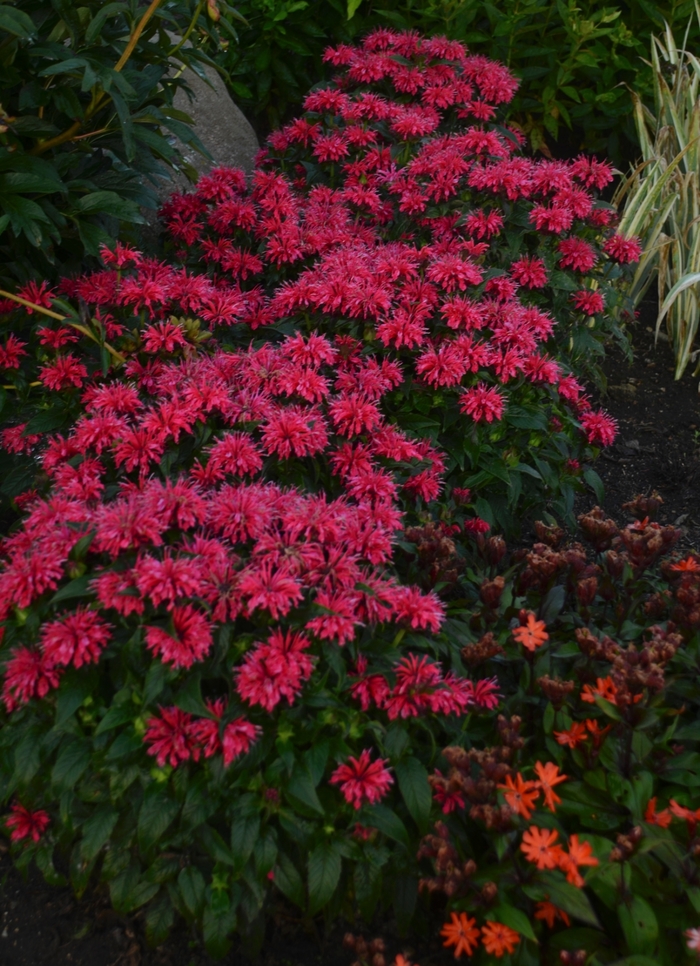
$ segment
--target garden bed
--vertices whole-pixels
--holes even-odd
[[[665,501],[659,516],[660,521],[682,527],[684,546],[700,546],[700,516],[696,507],[700,472],[700,400],[690,368],[680,382],[673,382],[673,357],[666,342],[653,346],[653,306],[647,305],[634,332],[635,359],[629,366],[620,354],[612,351],[605,365],[609,391],[599,401],[619,422],[619,436],[614,446],[606,450],[595,466],[607,489],[603,508],[621,523],[626,515],[621,505],[637,494],[657,489]],[[124,918],[112,911],[106,890],[90,890],[77,902],[69,888],[49,888],[34,868],[25,883],[4,851],[0,856],[0,966],[35,966],[45,961],[60,966],[206,966],[213,963],[193,934],[180,925],[163,945],[154,951],[147,948],[139,915]],[[261,958],[262,966],[348,966],[354,957],[351,951],[339,950],[345,923],[324,939],[307,936],[283,910],[273,920]],[[400,941],[390,921],[382,931],[387,943],[387,964],[397,952],[409,953],[420,966],[440,966],[453,960],[450,953],[441,947],[436,930],[432,939]],[[240,963],[241,953],[237,943],[222,963]],[[591,499],[580,499],[580,510],[590,508]]]

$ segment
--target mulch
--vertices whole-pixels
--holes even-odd
[[[629,366],[621,353],[613,351],[606,360],[607,393],[597,393],[597,401],[618,420],[619,434],[616,443],[602,454],[595,467],[607,489],[603,507],[620,524],[631,518],[621,506],[637,494],[658,490],[664,500],[658,522],[673,524],[683,530],[682,546],[700,548],[700,398],[691,365],[681,381],[673,381],[673,357],[667,340],[654,345],[653,306],[646,305],[632,333],[635,350],[634,362]],[[154,951],[146,946],[140,915],[122,918],[111,910],[107,893],[98,886],[77,902],[69,888],[49,888],[35,869],[25,882],[13,867],[5,844],[0,845],[0,966],[130,966],[214,966],[195,935],[184,924],[177,927],[167,942]],[[282,913],[271,923],[259,962],[265,966],[350,966],[354,955],[341,946],[345,926],[326,937],[308,936]],[[388,944],[386,960],[390,964],[397,952],[407,953],[422,966],[445,966],[454,960],[435,937],[411,943],[401,940],[388,922],[381,931]],[[240,963],[244,955],[236,945],[221,962],[226,966]],[[588,497],[580,509],[589,509],[594,501]]]

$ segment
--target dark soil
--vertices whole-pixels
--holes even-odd
[[[598,402],[618,420],[618,436],[613,447],[604,449],[594,468],[605,485],[604,510],[620,524],[633,518],[622,506],[638,494],[648,495],[656,489],[664,500],[657,522],[679,526],[683,535],[680,546],[700,548],[700,400],[698,378],[692,375],[694,365],[690,363],[681,381],[674,381],[674,356],[664,332],[656,345],[654,341],[655,304],[644,304],[637,325],[633,331],[634,361],[629,365],[620,351],[612,351],[606,360],[604,368],[608,380],[607,393],[598,395]]]
[[[653,342],[654,306],[644,306],[633,336],[635,356],[631,366],[617,350],[612,352],[604,365],[609,389],[596,400],[620,422],[617,443],[602,454],[595,467],[604,482],[606,492],[603,508],[620,523],[632,518],[621,506],[637,494],[658,490],[664,500],[658,521],[677,525],[683,532],[682,546],[700,548],[700,398],[691,365],[682,380],[675,382],[672,352],[667,341]],[[154,950],[147,948],[140,917],[120,917],[111,910],[107,893],[97,888],[77,902],[69,888],[50,888],[34,869],[26,883],[13,867],[5,845],[0,845],[0,966],[142,966],[214,966],[195,937],[184,925],[179,926],[164,945]],[[342,929],[325,938],[307,936],[282,908],[270,927],[259,962],[260,966],[350,966],[354,955],[342,947]],[[398,951],[424,966],[446,966],[454,960],[436,936],[430,941],[403,942],[388,923],[380,929],[387,942],[386,962],[390,964]],[[226,966],[246,962],[242,950],[235,945],[222,963]],[[579,501],[581,511],[590,508],[592,500]]]

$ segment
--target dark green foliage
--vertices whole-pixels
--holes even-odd
[[[249,23],[240,30],[240,45],[232,45],[222,58],[234,81],[233,94],[261,128],[274,127],[295,112],[310,84],[323,74],[322,53],[327,45],[354,41],[375,27],[413,28],[424,34],[442,34],[467,43],[473,51],[506,63],[523,82],[510,108],[510,118],[522,126],[533,148],[562,157],[583,150],[601,153],[623,167],[636,156],[637,146],[628,87],[634,88],[643,98],[650,99],[652,75],[647,63],[650,33],[662,33],[665,19],[681,37],[695,9],[691,1],[656,3],[640,0],[610,4],[589,0],[578,3],[549,0],[501,0],[497,3],[478,0],[385,0],[380,4],[361,0],[245,0],[237,6]],[[698,24],[691,23],[688,45],[691,51],[700,38]]]
[[[79,269],[87,257],[97,255],[100,245],[144,221],[140,208],[156,208],[155,179],[181,160],[167,136],[173,135],[200,149],[187,115],[172,108],[173,94],[185,83],[176,73],[182,63],[201,71],[218,39],[219,29],[235,38],[230,22],[236,13],[229,8],[217,27],[197,0],[179,0],[149,6],[136,0],[109,3],[87,0],[77,7],[62,0],[20,0],[12,5],[0,3],[0,253],[2,285],[32,278],[54,278],[62,271]],[[180,46],[187,35],[188,46]]]

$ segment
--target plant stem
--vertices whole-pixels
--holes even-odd
[[[86,121],[90,119],[99,109],[107,95],[103,90],[97,96],[93,93],[92,103],[88,109],[83,120],[77,120],[67,129],[60,134],[48,140],[39,142],[28,154],[36,156],[42,154],[51,149],[73,139]],[[145,27],[163,0],[153,0],[139,21],[125,49],[114,68],[115,72],[120,72],[129,59]]]

